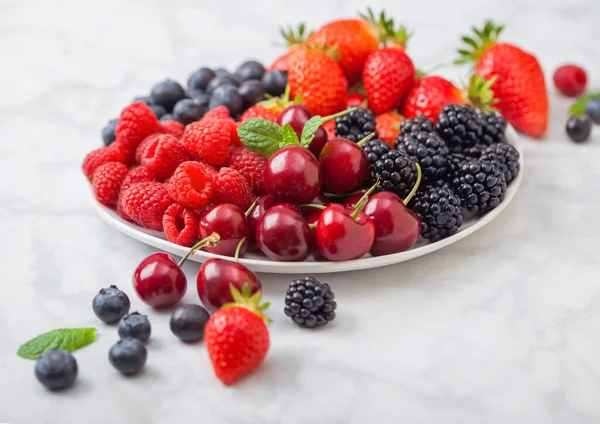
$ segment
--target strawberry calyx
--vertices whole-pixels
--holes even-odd
[[[405,26],[401,25],[396,28],[396,25],[393,19],[386,16],[385,11],[382,10],[377,17],[371,8],[367,8],[367,13],[359,13],[359,16],[370,25],[377,36],[380,42],[386,45],[398,47],[405,49],[408,41],[412,35]]]
[[[284,93],[280,96],[272,96],[267,94],[267,99],[256,103],[267,109],[273,109],[281,111],[290,105],[300,103],[302,99],[301,95],[296,96],[294,99],[290,99],[290,87],[287,83]]]
[[[497,110],[492,106],[500,101],[495,96],[495,94],[492,88],[493,84],[497,81],[498,76],[496,75],[486,81],[483,77],[473,74],[470,78],[468,87],[466,93],[470,104],[483,111],[490,111],[497,112]]]
[[[307,44],[306,47],[309,50],[320,50],[335,60],[338,60],[340,55],[339,53],[337,44],[332,46],[331,46],[326,43],[322,44],[316,43],[312,44]]]
[[[296,29],[293,26],[283,27],[280,28],[280,33],[286,42],[286,45],[289,47],[293,45],[301,44],[305,42],[312,32],[307,32],[306,27],[304,23],[299,23]]]
[[[497,25],[490,20],[484,22],[484,26],[481,30],[473,26],[472,30],[475,35],[471,37],[467,36],[463,36],[462,41],[467,45],[458,50],[459,57],[455,60],[455,64],[460,65],[478,61],[484,52],[490,47],[496,43],[499,35],[504,29],[504,25]]]
[[[242,287],[241,293],[233,284],[230,284],[230,290],[234,301],[226,304],[221,307],[221,309],[226,309],[236,307],[244,308],[256,314],[267,323],[273,322],[270,318],[263,313],[270,305],[269,301],[261,304],[262,291],[259,290],[253,294],[251,292],[250,285],[246,283]]]

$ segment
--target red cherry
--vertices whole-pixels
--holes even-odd
[[[313,234],[313,240],[316,240],[316,226],[321,215],[323,211],[322,209],[311,208],[312,211],[307,215],[306,220]],[[315,244],[312,250],[312,254],[315,260],[325,259],[324,258],[317,245]]]
[[[306,106],[299,104],[295,104],[289,106],[281,112],[278,118],[277,123],[281,126],[289,123],[296,133],[300,140],[305,123],[314,116],[312,113]],[[327,133],[322,125],[316,130],[314,138],[309,147],[309,149],[317,158],[319,155],[328,138]]]
[[[419,237],[421,230],[421,220],[415,213],[406,207],[402,201],[396,194],[389,192],[381,192],[372,196],[367,203],[363,211],[373,220],[375,227],[375,241],[370,251],[371,255],[378,256],[401,252],[406,250],[415,244]]]
[[[265,255],[271,259],[279,261],[302,261],[308,257],[313,243],[313,236],[308,224],[304,219],[298,209],[291,205],[280,204],[268,209],[260,220],[255,235],[257,243]]]
[[[324,195],[320,194],[320,195],[314,198],[309,204],[309,205],[313,205],[326,206],[331,203]],[[310,206],[305,206],[303,207],[299,207],[300,211],[302,212],[303,216],[307,217],[315,211],[315,208]]]
[[[360,191],[345,198],[343,204],[348,207],[354,209],[356,206],[367,190],[365,189],[360,190]]]
[[[369,174],[370,162],[363,149],[357,144],[349,140],[342,138],[333,138],[326,143],[319,157],[320,168],[323,180],[323,184],[326,188],[335,193],[341,194],[355,190],[363,185]]]
[[[236,262],[215,258],[211,258],[202,264],[197,277],[197,289],[199,297],[206,309],[212,313],[227,303],[233,302],[229,285],[232,284],[241,292],[243,285],[248,283],[252,294],[261,289],[261,283],[259,278],[245,266]]]
[[[187,287],[187,280],[185,275],[173,257],[168,254],[163,252],[159,252],[151,255],[144,259],[138,266],[134,272],[132,279],[133,287],[141,300],[145,303],[155,308],[169,307],[179,302],[185,294]]]
[[[241,239],[249,236],[249,226],[244,211],[236,205],[230,204],[219,204],[208,209],[202,216],[199,221],[198,230],[200,239],[208,237],[211,233],[215,232],[219,234],[220,240],[216,247],[208,247],[204,249],[205,251],[226,256],[233,256]],[[248,243],[244,241],[240,253],[245,251]]]
[[[357,259],[368,253],[372,246],[375,238],[375,226],[372,220],[365,213],[360,211],[357,213],[339,204],[331,204],[322,213],[318,221],[316,232],[317,243],[322,254],[329,260],[338,261]]]
[[[306,149],[298,145],[291,145],[279,150],[267,161],[264,172],[264,182],[266,190],[277,202],[303,203],[307,203],[313,199],[320,193],[321,187],[321,176],[318,162],[314,156]]]
[[[269,195],[263,195],[258,198],[254,207],[248,216],[247,220],[249,227],[249,236],[253,239],[259,221],[267,210],[276,205],[276,201]]]

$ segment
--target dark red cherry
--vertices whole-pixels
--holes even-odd
[[[266,256],[273,260],[282,261],[302,261],[308,257],[313,243],[313,235],[307,223],[299,211],[292,205],[279,204],[267,210],[259,222],[256,232],[255,238],[258,245]]]
[[[333,138],[326,143],[319,157],[320,168],[324,186],[333,193],[342,194],[356,190],[363,185],[369,174],[370,162],[363,149],[355,143],[349,140],[342,138]]]
[[[234,256],[238,244],[242,238],[248,239],[249,233],[249,226],[244,211],[236,205],[230,204],[219,204],[208,209],[202,216],[199,221],[198,229],[200,240],[215,232],[219,234],[220,240],[216,247],[208,247],[204,249],[205,251],[226,256]],[[248,243],[244,242],[241,247],[240,254],[246,250]]]
[[[173,257],[167,253],[159,252],[151,255],[144,259],[135,270],[132,279],[133,287],[140,299],[145,303],[155,308],[169,307],[179,302],[185,294],[187,287],[187,280],[185,275]]]
[[[307,121],[313,117],[312,113],[306,106],[299,104],[293,104],[284,109],[278,118],[277,123],[282,126],[288,123],[295,131],[300,140],[304,125]],[[314,137],[308,149],[318,158],[321,151],[327,140],[327,132],[321,124],[316,131]]]
[[[315,260],[321,260],[325,258],[320,251],[316,242],[316,226],[321,215],[323,211],[322,209],[312,208],[311,207],[312,211],[306,215],[306,220],[312,233],[313,233],[313,237],[314,245],[312,250],[312,254]]]
[[[275,200],[269,195],[264,195],[257,198],[256,204],[247,218],[248,223],[249,227],[249,234],[252,239],[254,239],[256,228],[260,219],[268,209],[277,204]]]
[[[355,208],[356,206],[367,190],[365,189],[360,190],[360,191],[345,198],[343,204],[348,207],[351,208]]]

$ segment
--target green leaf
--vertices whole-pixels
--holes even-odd
[[[588,102],[593,99],[600,98],[600,92],[592,93],[584,96],[578,99],[571,107],[569,111],[569,115],[581,115],[585,114],[585,109]]]
[[[43,353],[49,350],[56,349],[60,349],[72,352],[88,345],[94,342],[96,338],[96,328],[67,328],[53,330],[38,336],[21,345],[18,350],[17,355],[23,358],[35,360]]]
[[[304,125],[300,141],[300,143],[303,147],[308,148],[314,137],[317,130],[322,124],[322,120],[320,116],[314,116],[307,121]]]
[[[282,128],[277,124],[261,118],[251,118],[241,124],[237,129],[241,142],[251,150],[258,152],[268,158],[279,149],[282,141]]]
[[[296,133],[289,123],[287,123],[283,126],[282,131],[282,143],[284,146],[296,144],[294,145],[300,145],[297,134]]]

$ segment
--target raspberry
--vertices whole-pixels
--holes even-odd
[[[162,134],[155,137],[151,136],[152,139],[141,154],[140,163],[142,165],[155,173],[157,179],[164,180],[170,177],[179,164],[189,159],[189,154],[185,146],[178,141],[175,137],[167,134]]]
[[[144,156],[145,152],[153,142],[153,141],[157,139],[162,135],[160,134],[154,134],[145,138],[137,147],[135,151],[135,160],[136,162],[141,164],[142,157]]]
[[[135,222],[142,226],[153,230],[162,231],[162,218],[166,210],[173,202],[169,194],[165,184],[154,182],[141,182],[133,184],[121,194],[120,202],[125,213],[129,217]]]
[[[164,122],[162,124],[163,132],[170,134],[177,138],[180,138],[183,134],[186,126],[181,123],[171,119]]]
[[[223,167],[219,171],[218,175],[214,179],[214,191],[213,195],[215,203],[229,203],[234,204],[245,210],[249,208],[253,201],[252,191],[240,173],[232,168]]]
[[[572,97],[576,97],[583,93],[585,90],[587,82],[587,75],[584,69],[576,65],[562,65],[553,73],[553,80],[556,87],[561,94]]]
[[[182,142],[192,155],[195,155],[206,162],[212,165],[224,165],[227,160],[229,146],[234,138],[238,139],[236,123],[229,119],[203,120],[187,125],[184,134],[182,138]]]
[[[113,147],[115,143],[114,143],[109,147],[104,147],[94,150],[86,155],[82,164],[82,169],[88,180],[92,181],[94,171],[100,166],[108,162],[124,162],[125,159],[122,152],[118,148]]]
[[[150,135],[158,132],[162,132],[162,128],[160,123],[152,111],[147,105],[140,101],[136,101],[123,109],[117,123],[115,131],[118,141],[122,144],[126,146],[131,150],[135,150],[141,141]]]
[[[132,184],[140,182],[150,182],[155,180],[155,176],[153,172],[142,166],[139,166],[129,171],[122,184],[121,188],[121,192],[123,192],[129,188]]]
[[[192,247],[197,239],[197,233],[198,219],[195,212],[180,205],[175,203],[173,204],[166,210],[162,220],[164,232],[168,241],[183,246]]]
[[[193,209],[202,209],[210,201],[213,194],[213,177],[214,171],[208,166],[200,162],[188,161],[179,165],[170,179],[168,183],[168,191],[172,199],[185,207]]]
[[[219,106],[210,110],[206,113],[204,115],[202,119],[206,121],[210,120],[219,119],[223,119],[230,118],[229,110],[228,110],[226,106]]]
[[[261,195],[265,193],[263,175],[267,159],[259,153],[250,150],[242,145],[231,149],[227,162],[227,166],[236,170],[240,173],[256,195]]]
[[[128,173],[127,167],[123,163],[117,162],[107,162],[96,169],[93,176],[92,184],[95,196],[100,203],[109,207],[115,207],[119,197],[121,186]]]

